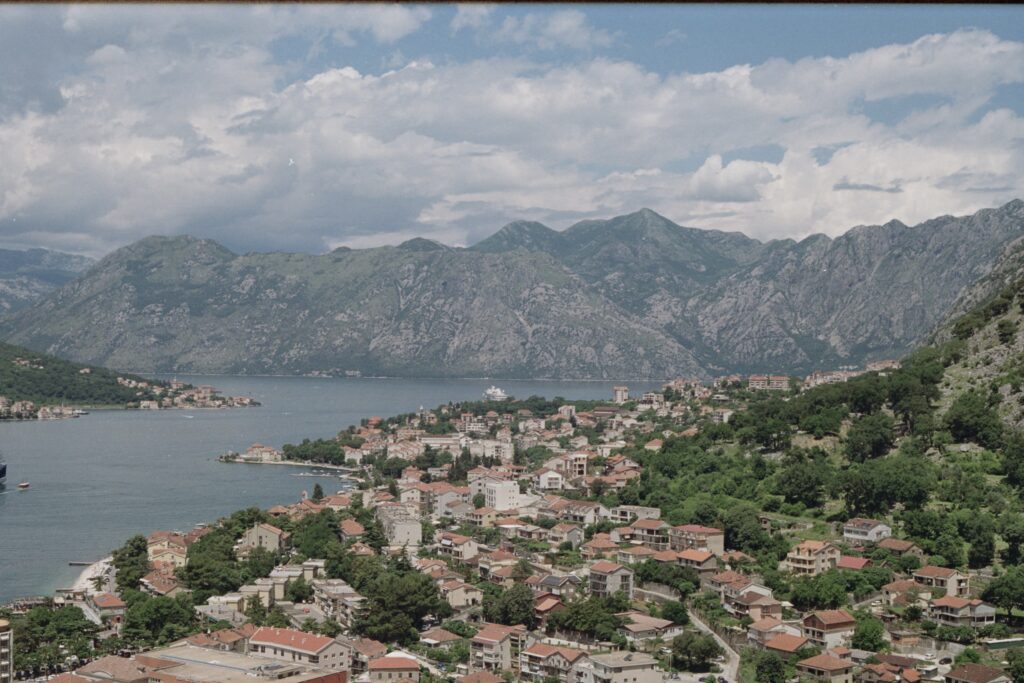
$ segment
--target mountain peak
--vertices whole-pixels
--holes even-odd
[[[472,246],[472,250],[490,253],[498,253],[511,251],[518,249],[534,252],[538,251],[550,253],[557,250],[561,246],[562,234],[539,222],[522,220],[518,220],[507,224],[494,234]]]
[[[440,251],[446,251],[450,248],[436,241],[420,237],[415,237],[399,244],[396,248],[405,251],[419,252]]]

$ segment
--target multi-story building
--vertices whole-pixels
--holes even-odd
[[[640,541],[641,544],[653,550],[658,551],[669,549],[669,532],[672,527],[665,522],[659,519],[638,519],[630,525],[633,530],[633,535],[635,539]]]
[[[669,547],[673,550],[684,550],[691,549],[707,551],[719,556],[724,553],[724,530],[695,524],[687,524],[673,527],[669,530]]]
[[[892,530],[890,526],[878,520],[865,518],[852,518],[845,523],[843,529],[843,537],[845,541],[855,544],[876,544],[880,541],[891,536]]]
[[[419,517],[412,507],[398,503],[384,503],[377,506],[375,516],[380,523],[384,534],[390,547],[418,547],[422,541],[422,525]]]
[[[656,667],[657,661],[649,655],[639,652],[618,651],[605,654],[591,654],[583,667],[589,678],[584,678],[584,683],[662,683],[662,674]]]
[[[264,523],[258,523],[244,533],[238,547],[240,553],[244,554],[254,548],[265,548],[273,552],[282,552],[290,546],[290,534],[272,525]]]
[[[786,557],[786,567],[791,572],[798,575],[815,576],[836,567],[841,554],[840,549],[828,542],[812,540],[805,540],[792,548]]]
[[[10,622],[5,619],[0,619],[0,683],[13,683],[14,679],[14,669],[13,664],[14,648],[13,629]]]
[[[470,669],[477,671],[481,670],[495,672],[518,669],[522,650],[528,646],[529,633],[524,625],[506,626],[496,624],[486,623],[471,640]]]
[[[495,510],[514,510],[520,508],[520,491],[518,482],[510,480],[488,480],[483,487],[483,493],[485,497],[485,505]]]
[[[856,624],[855,618],[843,609],[837,610],[826,610],[816,611],[804,617],[802,624],[802,635],[806,638],[815,646],[824,649],[829,649],[842,646],[847,646],[853,635]]]
[[[913,571],[913,579],[920,586],[931,589],[939,589],[945,591],[945,596],[966,597],[969,593],[969,577],[955,569],[928,565]]]
[[[975,628],[980,628],[996,623],[996,608],[980,600],[947,595],[930,601],[928,609],[928,618],[941,625],[954,627],[965,626]]]
[[[633,595],[633,578],[634,574],[632,570],[617,563],[606,561],[599,561],[591,565],[589,576],[589,588],[591,595],[602,597],[609,597],[620,591],[624,592],[631,599]]]
[[[286,628],[261,627],[249,638],[249,652],[265,657],[295,663],[304,663],[317,666],[319,668],[334,671],[347,671],[351,669],[352,657],[352,648],[346,643],[329,637]]]
[[[450,558],[456,562],[463,563],[477,556],[479,552],[479,547],[477,543],[473,538],[449,532],[440,531],[437,536],[438,551],[440,555]]]
[[[586,653],[580,650],[566,647],[559,647],[537,642],[522,651],[520,655],[520,676],[522,680],[540,683],[551,680],[556,680],[560,683],[583,683],[585,674],[581,665],[588,659]]]
[[[660,508],[655,507],[632,505],[619,505],[608,510],[608,519],[613,522],[623,525],[627,525],[636,520],[645,519],[660,519],[661,515]]]
[[[629,398],[629,391],[627,386],[615,386],[613,389],[613,402],[616,404],[622,404],[628,402]]]

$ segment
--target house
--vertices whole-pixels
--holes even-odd
[[[623,624],[618,630],[630,644],[636,644],[661,638],[666,641],[682,633],[682,627],[669,620],[654,617],[634,610],[615,615],[623,620]]]
[[[347,644],[330,637],[284,628],[260,627],[249,639],[249,652],[273,659],[289,662],[315,664],[318,668],[335,671],[347,671],[351,669],[352,655],[352,648]]]
[[[255,548],[265,548],[275,553],[284,552],[290,545],[290,534],[278,528],[266,523],[258,523],[244,533],[238,546],[240,553],[245,554]]]
[[[821,654],[799,661],[796,665],[796,670],[799,674],[824,683],[852,683],[853,677],[852,673],[854,665],[851,659],[841,659],[829,654]]]
[[[581,650],[565,647],[559,647],[537,642],[522,651],[520,655],[520,676],[521,680],[539,683],[556,680],[560,683],[573,683],[578,680],[581,664],[587,660],[587,654]]]
[[[878,520],[858,517],[850,519],[843,525],[843,537],[846,542],[856,545],[865,544],[875,544],[882,540],[891,536],[892,530],[890,526]]]
[[[707,551],[719,556],[724,553],[724,530],[695,524],[686,524],[672,527],[669,533],[670,549],[679,551],[690,549]]]
[[[487,528],[495,525],[499,517],[498,511],[493,508],[486,506],[468,511],[465,517],[466,522],[471,526],[482,528]]]
[[[867,558],[841,555],[836,566],[837,569],[853,571],[859,571],[871,565],[871,560]]]
[[[769,640],[776,636],[785,634],[796,637],[800,637],[801,629],[791,624],[787,624],[778,618],[772,617],[765,617],[751,623],[748,627],[747,635],[749,643],[755,647],[762,647]]]
[[[383,643],[372,639],[359,637],[351,640],[351,644],[353,649],[352,670],[353,677],[366,672],[370,661],[384,656],[387,652],[387,646]]]
[[[460,563],[465,563],[466,561],[476,557],[479,553],[479,547],[477,542],[473,538],[449,532],[442,532],[437,533],[437,540],[438,552],[441,556],[450,558],[454,561]]]
[[[556,575],[548,575],[541,578],[537,581],[536,589],[542,592],[551,594],[567,600],[576,596],[582,583],[580,578],[572,574],[558,576]]]
[[[678,564],[685,567],[693,568],[701,578],[712,575],[717,571],[717,558],[708,550],[686,549],[678,552],[676,555]]]
[[[954,569],[928,565],[913,571],[913,578],[918,585],[925,588],[942,590],[947,596],[966,597],[969,592],[969,577]]]
[[[457,610],[482,604],[483,592],[477,587],[459,580],[451,580],[442,584],[439,588],[441,595],[449,604],[452,608]]]
[[[885,550],[897,556],[912,555],[920,558],[924,558],[924,551],[913,542],[907,540],[888,537],[878,542],[877,547]]]
[[[768,617],[781,618],[782,614],[782,603],[770,596],[754,590],[749,590],[729,599],[725,608],[734,616],[739,618],[748,617],[755,621]]]
[[[766,641],[763,646],[766,651],[774,652],[785,659],[790,659],[794,657],[798,651],[811,645],[809,641],[805,637],[792,635],[785,633],[780,633]]]
[[[525,625],[506,626],[497,624],[485,623],[471,640],[471,652],[469,668],[474,671],[482,670],[496,672],[518,669],[520,662],[520,653],[528,644],[529,635]]]
[[[543,593],[534,598],[534,611],[536,619],[542,624],[546,624],[547,618],[552,614],[558,611],[565,609],[565,605],[561,598],[555,595],[548,593]]]
[[[882,586],[883,603],[887,606],[892,606],[903,605],[921,602],[920,594],[923,589],[917,582],[912,579],[905,579],[891,582]]]
[[[442,628],[437,627],[420,634],[420,642],[431,647],[438,647],[444,649],[448,649],[453,645],[463,639],[463,637],[450,632]]]
[[[647,506],[631,505],[620,505],[609,509],[607,519],[613,522],[625,525],[629,524],[636,520],[643,519],[660,519],[661,513],[660,508]],[[606,464],[612,462],[610,458]]]
[[[479,671],[461,677],[458,679],[458,683],[503,683],[504,679],[502,677],[487,671]]]
[[[805,540],[792,548],[786,557],[785,564],[788,571],[798,575],[815,576],[836,567],[841,553],[839,549],[829,542],[812,540]]]
[[[995,623],[996,617],[996,608],[980,600],[947,595],[942,597],[930,600],[928,607],[928,618],[941,625],[956,627],[963,626],[975,628],[981,628]]]
[[[637,546],[631,546],[619,549],[616,559],[620,564],[630,565],[639,564],[654,557],[658,553],[650,548],[642,545]]]
[[[813,612],[804,617],[802,624],[802,635],[810,641],[814,646],[826,649],[847,645],[853,634],[856,625],[856,621],[853,616],[844,610],[822,610]]]
[[[589,560],[601,558],[606,558],[617,554],[619,547],[616,543],[612,541],[609,535],[604,533],[596,533],[591,540],[585,543],[581,547],[581,554],[583,558]]]
[[[551,469],[544,468],[535,473],[533,480],[534,488],[540,491],[544,491],[561,490],[565,488],[565,478],[562,473]]]
[[[110,593],[101,593],[88,595],[85,600],[84,611],[85,615],[98,624],[108,623],[113,625],[120,624],[124,617],[126,609],[126,603],[116,596]]]
[[[589,676],[584,679],[585,683],[662,683],[662,672],[656,668],[657,662],[652,656],[643,653],[623,651],[618,651],[605,654],[589,654],[589,660],[584,666],[589,672]]]
[[[617,563],[602,560],[594,563],[590,568],[589,579],[589,588],[591,595],[602,597],[609,597],[620,591],[624,592],[631,600],[633,593],[633,571]]]
[[[420,675],[420,667],[418,662],[413,658],[395,653],[396,657],[386,655],[369,661],[368,666],[369,679],[372,683],[387,682],[395,683],[405,681],[412,683],[418,683]]]
[[[638,519],[629,526],[633,529],[633,535],[635,539],[640,541],[641,544],[653,550],[658,551],[669,549],[669,531],[672,527],[663,521],[656,519]]]
[[[945,677],[945,683],[1010,683],[1011,678],[1004,670],[973,663],[965,663],[955,667],[948,672]]]
[[[340,522],[339,528],[342,541],[346,542],[359,540],[365,532],[363,525],[353,519],[345,519]]]
[[[564,543],[570,543],[574,549],[578,548],[583,542],[584,538],[584,533],[581,527],[577,525],[564,523],[559,523],[547,531],[547,539],[550,544],[557,547]]]

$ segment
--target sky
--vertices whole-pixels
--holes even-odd
[[[421,236],[452,245],[471,245],[513,220],[537,220],[560,230],[581,219],[612,217],[648,207],[685,226],[740,231],[761,240],[841,234],[853,226],[899,220],[912,225],[937,215],[964,215],[1024,196],[1024,10],[1014,6],[508,5],[260,5],[245,6],[151,5],[0,5],[0,247],[46,247],[97,256],[151,234],[188,234],[214,239],[237,252],[281,250],[321,253],[340,246],[371,247]]]

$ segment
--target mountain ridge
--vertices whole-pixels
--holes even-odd
[[[397,246],[336,250],[320,255],[275,252],[238,255],[215,241],[193,237],[150,237],[118,250],[36,306],[0,322],[0,334],[14,342],[78,360],[146,371],[264,373],[356,370],[376,375],[598,378],[655,378],[684,374],[706,376],[731,371],[804,371],[902,354],[934,328],[965,290],[987,275],[1010,244],[1024,235],[1024,201],[962,217],[942,216],[911,227],[894,220],[880,226],[859,226],[836,238],[813,234],[801,240],[759,241],[742,234],[684,228],[648,209],[609,219],[582,221],[560,233],[537,222],[515,221],[470,247],[452,247],[417,237]]]

